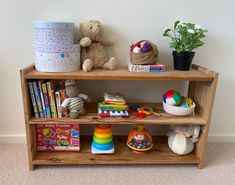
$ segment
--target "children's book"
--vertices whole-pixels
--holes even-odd
[[[37,85],[37,82],[35,81],[31,83],[33,84],[33,88],[36,100],[38,110],[40,118],[44,118],[44,114],[42,106],[41,98],[39,88]]]
[[[104,93],[104,102],[110,104],[119,104],[123,105],[127,103],[126,102],[120,93],[110,94],[112,93]]]
[[[60,91],[61,104],[66,98],[68,98],[66,94],[66,92],[64,88],[61,88]],[[62,117],[68,117],[69,115],[69,111],[66,107],[62,114]]]
[[[57,89],[55,92],[56,108],[57,106],[58,117],[61,118],[62,117],[62,113],[58,111],[60,106],[61,106],[62,102],[61,96],[60,89]]]
[[[28,82],[29,90],[31,98],[32,103],[35,116],[35,118],[39,118],[39,114],[36,101],[35,94],[34,94],[32,82]]]
[[[127,110],[128,108],[128,106],[124,104],[125,105],[119,104],[108,104],[104,102],[99,102],[98,104],[100,109],[103,110],[109,111],[116,110]]]
[[[57,112],[55,100],[55,93],[54,95],[55,91],[55,86],[54,81],[51,80],[51,81],[46,82],[47,86],[48,93],[50,104],[51,111],[52,117],[53,118],[57,118]]]
[[[46,111],[44,99],[43,95],[42,86],[43,81],[41,80],[39,80],[38,83],[39,90],[41,99],[42,107],[44,115],[45,118],[46,116]]]
[[[44,151],[48,152],[53,151],[53,152],[62,151],[79,151],[80,149],[80,130],[79,125],[73,124],[36,124],[35,127],[36,133],[36,137],[37,151],[39,152]]]
[[[42,83],[42,88],[44,100],[46,112],[46,116],[47,118],[51,118],[50,104],[49,99],[47,88],[46,82]]]
[[[132,72],[163,72],[167,69],[165,69],[165,65],[157,64],[159,65],[134,65],[129,63],[128,66],[129,71]]]

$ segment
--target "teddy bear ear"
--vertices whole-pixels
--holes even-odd
[[[84,25],[86,25],[88,21],[84,21],[80,23],[80,27],[84,27]]]

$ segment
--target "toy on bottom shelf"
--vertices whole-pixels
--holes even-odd
[[[140,124],[135,127],[137,128],[132,129],[128,137],[127,144],[128,147],[133,150],[134,153],[141,154],[146,151],[150,150],[153,146],[152,137],[149,131],[143,127],[145,126]]]
[[[164,92],[163,99],[163,107],[166,112],[173,115],[180,116],[184,116],[194,114],[194,110],[196,106],[192,99],[188,97],[182,96],[177,91],[173,90],[170,90],[165,93]]]
[[[79,151],[80,149],[80,134],[79,125],[71,124],[38,124],[34,127],[36,127],[36,134],[37,150],[40,151]]]
[[[172,126],[170,127],[170,131],[167,133],[168,137],[168,144],[170,149],[175,153],[180,155],[184,155],[188,154],[192,152],[194,148],[194,143],[196,143],[199,139],[200,130],[200,126],[199,125],[195,126],[191,125],[189,126],[185,126],[179,125],[181,126]]]
[[[103,125],[96,125],[95,129],[94,130],[94,134],[91,148],[92,154],[110,154],[114,153],[114,146],[113,142],[112,129],[111,125],[106,125],[101,124]]]

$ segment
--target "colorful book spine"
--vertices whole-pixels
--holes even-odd
[[[60,89],[60,93],[61,103],[67,98],[68,98],[66,94],[66,93],[65,89]],[[69,112],[67,108],[66,107],[62,114],[62,117],[68,117],[69,116]]]
[[[39,79],[38,84],[39,90],[41,99],[42,107],[44,115],[45,118],[46,116],[46,111],[44,99],[43,95],[42,86],[42,82],[44,81],[40,80]]]
[[[29,90],[31,98],[32,103],[35,116],[35,118],[39,118],[38,108],[37,107],[35,95],[33,89],[33,87],[32,82],[28,82]]]
[[[62,102],[61,99],[60,89],[57,89],[55,92],[56,105],[58,114],[58,117],[61,118],[62,117],[62,113],[58,111],[60,107]]]
[[[44,118],[44,115],[42,107],[41,99],[39,89],[37,85],[37,83],[35,80],[33,83],[32,81],[33,87],[33,88],[36,100],[38,110],[40,118]]]
[[[44,100],[45,105],[46,115],[47,118],[51,118],[50,104],[47,90],[47,86],[46,83],[42,83],[42,88]]]
[[[50,80],[52,81],[48,81],[47,84],[47,88],[49,97],[51,110],[52,118],[57,118],[57,112],[55,100],[55,94],[54,96],[55,90],[55,88],[54,81]]]

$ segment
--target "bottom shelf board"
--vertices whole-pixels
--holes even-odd
[[[152,150],[147,152],[143,154],[136,154],[127,147],[125,142],[126,142],[127,137],[119,136],[114,138],[115,150],[115,154],[99,154],[95,155],[91,153],[91,137],[87,138],[81,138],[81,152],[38,152],[36,153],[32,162],[33,165],[38,165],[47,164],[45,165],[54,164],[198,164],[200,161],[198,157],[193,153],[183,156],[178,155],[173,153],[169,148],[167,142],[166,137],[154,137],[154,146]]]

